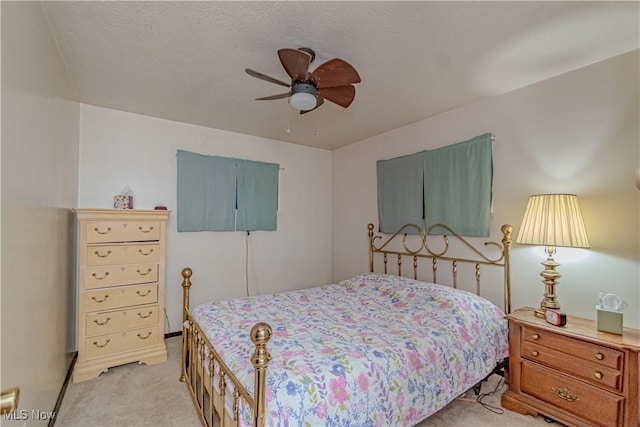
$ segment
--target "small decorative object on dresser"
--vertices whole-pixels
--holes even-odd
[[[79,227],[78,246],[78,357],[74,370],[73,381],[78,382],[94,378],[111,367],[136,361],[151,364],[166,361],[167,355],[164,339],[164,308],[166,224],[171,211],[99,209],[76,209]]]
[[[637,427],[639,419],[639,402],[638,355],[640,351],[640,330],[625,327],[622,336],[597,331],[594,321],[570,316],[565,327],[555,327],[532,315],[534,308],[524,308],[507,315],[509,326],[509,388],[502,396],[502,407],[519,413],[535,415],[541,414],[570,426],[618,426]]]

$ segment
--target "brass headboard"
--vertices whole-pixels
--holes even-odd
[[[416,224],[408,224],[404,226],[393,235],[374,235],[374,224],[368,224],[368,231],[370,250],[370,271],[374,272],[374,253],[383,253],[384,273],[388,274],[388,259],[389,255],[397,257],[397,275],[401,276],[403,259],[410,258],[413,263],[413,278],[418,280],[418,259],[427,258],[432,260],[432,282],[437,283],[438,260],[449,261],[451,264],[451,271],[453,282],[453,287],[457,289],[458,269],[458,264],[473,264],[475,268],[476,294],[480,295],[480,266],[485,265],[495,266],[504,268],[504,310],[507,314],[511,312],[511,294],[510,255],[513,227],[507,223],[501,227],[503,235],[502,242],[488,241],[483,243],[483,248],[471,243],[444,224],[435,224],[424,230]],[[449,254],[450,244],[450,238],[473,252],[474,257],[457,257]],[[417,232],[416,240],[418,248],[414,249],[409,248],[407,241],[407,232],[410,228]],[[440,251],[434,251],[429,245],[429,237],[433,238],[441,237],[445,248]],[[430,231],[435,228],[445,229],[448,235],[436,236],[429,236]],[[487,253],[487,247],[497,248],[498,257],[490,257]],[[393,244],[402,244],[402,250],[392,248]],[[375,243],[380,243],[378,247]]]

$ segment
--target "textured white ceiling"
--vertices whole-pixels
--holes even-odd
[[[62,2],[42,2],[65,63],[78,89],[80,102],[146,115],[328,149],[334,149],[487,97],[501,94],[640,47],[639,2],[368,2],[312,1],[130,2]],[[347,110],[329,102],[312,112],[301,116],[289,107],[286,99],[256,102],[253,98],[282,93],[286,88],[248,76],[243,69],[250,68],[281,80],[289,80],[277,57],[278,48],[310,47],[317,53],[311,69],[336,56],[352,64],[362,76],[353,104]]]

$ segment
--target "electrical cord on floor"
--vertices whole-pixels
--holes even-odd
[[[499,414],[504,414],[504,408],[494,406],[487,403],[483,401],[485,398],[493,395],[500,391],[505,385],[505,378],[501,377],[493,390],[487,393],[481,394],[478,395],[476,401],[480,404],[486,409],[494,413]]]
[[[168,317],[166,309],[164,309],[164,313],[167,324],[167,331],[171,332],[170,322]]]

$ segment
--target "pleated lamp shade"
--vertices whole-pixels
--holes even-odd
[[[570,194],[543,194],[530,197],[526,208],[523,220],[516,239],[516,243],[551,247],[565,247],[590,248],[577,196]]]

